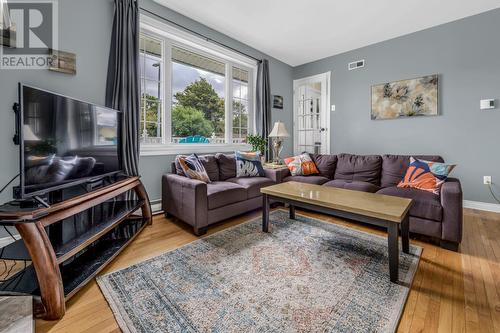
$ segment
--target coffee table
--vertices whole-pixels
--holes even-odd
[[[390,282],[398,282],[399,252],[399,229],[401,232],[403,253],[409,253],[409,210],[412,203],[410,199],[365,192],[349,190],[331,187],[295,182],[286,182],[262,188],[263,206],[262,224],[263,232],[269,232],[269,222],[270,200],[289,204],[290,219],[295,219],[295,206],[365,223],[386,227],[388,231],[388,249]]]

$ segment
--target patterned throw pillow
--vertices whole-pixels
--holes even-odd
[[[194,179],[202,181],[206,183],[210,183],[211,182],[205,169],[203,165],[196,154],[189,155],[191,156],[177,155],[176,159],[182,170],[185,176],[191,179]]]
[[[260,152],[245,152],[235,151],[236,165],[236,177],[252,177],[259,176],[264,177],[265,173],[260,159],[261,155]]]
[[[296,156],[284,159],[284,162],[287,166],[290,171],[292,176],[311,175],[315,174],[319,174],[319,172],[316,165],[308,153],[303,153],[303,154]]]
[[[446,180],[449,174],[454,168],[457,165],[452,165],[448,164],[421,160],[411,157],[410,160],[410,164],[402,181],[397,186],[401,188],[413,188],[428,191],[433,193],[439,195],[441,186]]]

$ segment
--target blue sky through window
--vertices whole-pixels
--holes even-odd
[[[224,76],[206,71],[190,66],[174,62],[172,62],[172,96],[175,96],[176,93],[182,91],[190,84],[201,78],[205,78],[212,86],[217,93],[221,98],[225,98],[225,78]]]

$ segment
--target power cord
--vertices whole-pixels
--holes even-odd
[[[494,192],[492,188],[492,184],[490,183],[489,182],[488,187],[490,192],[493,198],[499,203],[500,203],[500,199],[498,199]]]
[[[17,177],[21,175],[19,174],[18,174],[12,178],[9,182],[0,189],[0,193],[2,193]],[[16,240],[16,237],[11,233],[7,227],[8,226],[3,226],[3,227],[5,230],[14,241]],[[3,249],[2,250],[3,252]]]
[[[3,187],[2,188],[0,191],[1,194],[16,178],[20,176],[19,172],[16,176],[15,176]]]

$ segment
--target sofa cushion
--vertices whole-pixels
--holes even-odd
[[[206,183],[210,183],[211,181],[208,175],[204,166],[201,162],[196,154],[192,154],[188,156],[182,155],[178,155],[176,158],[176,162],[181,168],[185,176],[191,179],[194,179],[202,181]]]
[[[219,168],[217,162],[217,161],[214,155],[200,155],[202,156],[198,156],[206,171],[211,181],[219,181]]]
[[[388,187],[380,190],[376,193],[413,199],[413,203],[410,209],[410,215],[416,217],[442,222],[442,208],[439,196],[437,196],[430,192],[417,189],[392,187]]]
[[[316,165],[317,168],[319,172],[319,175],[330,179],[333,179],[334,176],[337,163],[337,156],[335,155],[312,154],[311,154],[310,153],[311,158]]]
[[[314,162],[310,157],[309,153],[306,152],[296,156],[283,159],[285,164],[288,168],[292,176],[300,176],[313,175],[320,174]]]
[[[217,160],[214,155],[199,155],[198,158],[205,168],[206,171],[211,182],[212,181],[219,181],[219,169],[218,165]],[[175,163],[175,173],[178,175],[184,176],[184,173],[177,159],[176,159],[174,163]]]
[[[396,186],[403,178],[405,174],[410,163],[410,155],[382,155],[381,187],[389,187]],[[416,158],[428,161],[437,162],[443,163],[444,161],[441,156],[431,155],[412,155]]]
[[[321,176],[312,175],[310,176],[289,176],[284,178],[282,182],[293,181],[312,184],[321,185],[329,181],[329,179],[325,177]]]
[[[246,200],[247,198],[247,190],[242,186],[232,182],[228,182],[216,181],[218,182],[207,183],[208,209],[213,209],[217,208],[241,201]]]
[[[381,189],[380,188],[380,187],[371,183],[359,181],[348,181],[346,180],[336,179],[323,184],[325,186],[329,186],[339,188],[361,191],[374,193]]]
[[[264,177],[265,173],[261,161],[261,156],[260,152],[247,152],[235,151],[236,171],[236,177]]]
[[[236,177],[236,159],[234,154],[227,154],[219,153],[215,155],[215,156],[217,160],[219,169],[219,179],[220,181],[224,181],[230,178],[232,178]]]
[[[381,156],[375,155],[363,155],[339,154],[334,179],[339,179],[353,181],[359,181],[368,182],[376,185],[380,185],[380,177],[382,162]]]
[[[237,178],[231,178],[226,181],[229,182],[235,183],[245,188],[247,192],[247,200],[261,195],[260,190],[263,186],[264,187],[276,184],[270,179],[265,177],[241,177]]]

